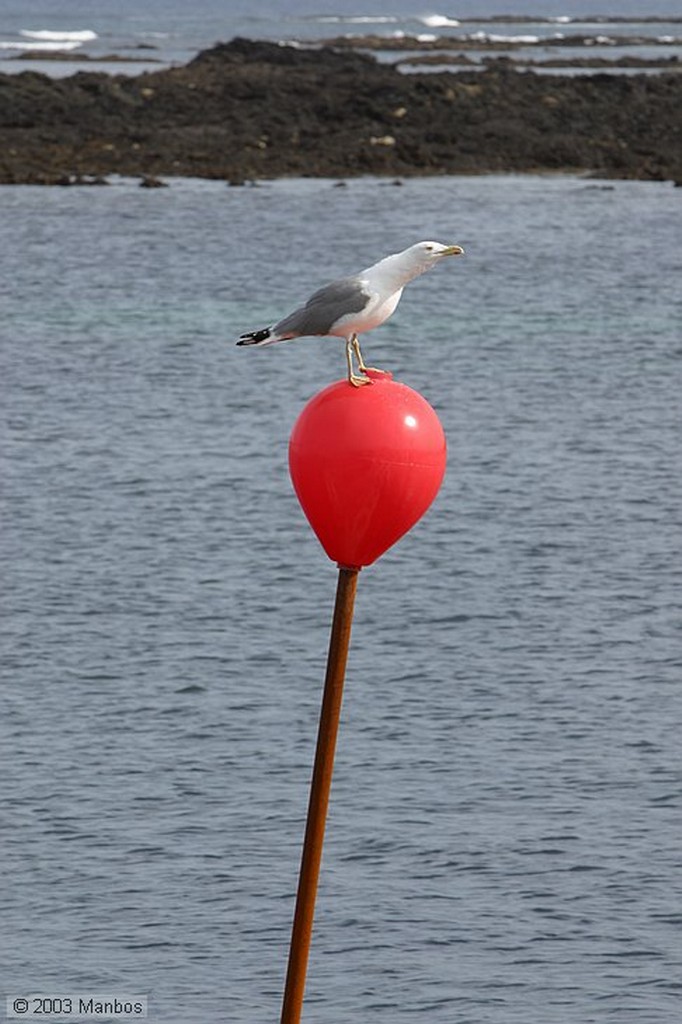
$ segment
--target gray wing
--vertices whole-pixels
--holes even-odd
[[[283,336],[290,335],[294,336],[309,335],[325,336],[343,316],[363,310],[368,303],[371,297],[365,290],[361,278],[349,277],[334,282],[325,286],[314,293],[305,305],[283,319],[273,327],[273,333]]]

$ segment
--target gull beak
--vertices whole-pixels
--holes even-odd
[[[457,245],[450,245],[440,252],[442,256],[447,256],[464,255],[464,250],[461,246]]]

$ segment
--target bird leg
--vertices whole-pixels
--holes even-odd
[[[357,342],[357,336],[353,335],[346,340],[346,356],[348,368],[348,381],[352,386],[357,387],[373,383],[368,376],[359,377],[354,373],[353,362],[353,351]],[[360,364],[359,367],[362,373],[365,364]]]
[[[353,334],[351,338],[351,343],[357,358],[358,363],[358,367],[361,373],[365,374],[369,371],[384,374],[388,372],[375,367],[370,367],[365,364],[361,351],[357,334]]]

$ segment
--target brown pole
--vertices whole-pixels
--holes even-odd
[[[281,1020],[281,1024],[300,1024],[316,897],[333,769],[336,740],[340,715],[357,580],[359,570],[340,567],[321,712],[304,842],[300,870]]]

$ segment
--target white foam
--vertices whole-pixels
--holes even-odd
[[[0,50],[32,51],[54,52],[61,51],[70,51],[79,48],[82,44],[76,41],[67,42],[45,41],[26,42],[0,41]]]
[[[603,35],[596,35],[598,36],[583,38],[583,45],[587,47],[600,46],[615,46],[619,44],[615,38]]]
[[[322,23],[367,24],[388,24],[397,22],[399,19],[394,16],[359,16],[318,16],[315,20]]]
[[[98,38],[97,33],[91,30],[69,31],[35,30],[20,30],[19,34],[27,38],[35,40],[63,42],[72,42],[81,43],[91,41]]]
[[[461,24],[458,20],[442,15],[436,14],[423,16],[418,19],[428,28],[456,27]]]
[[[540,42],[540,37],[533,35],[521,35],[507,36],[487,33],[482,31],[478,31],[469,35],[467,38],[471,41],[478,41],[483,43],[516,44],[525,44],[532,45]]]

